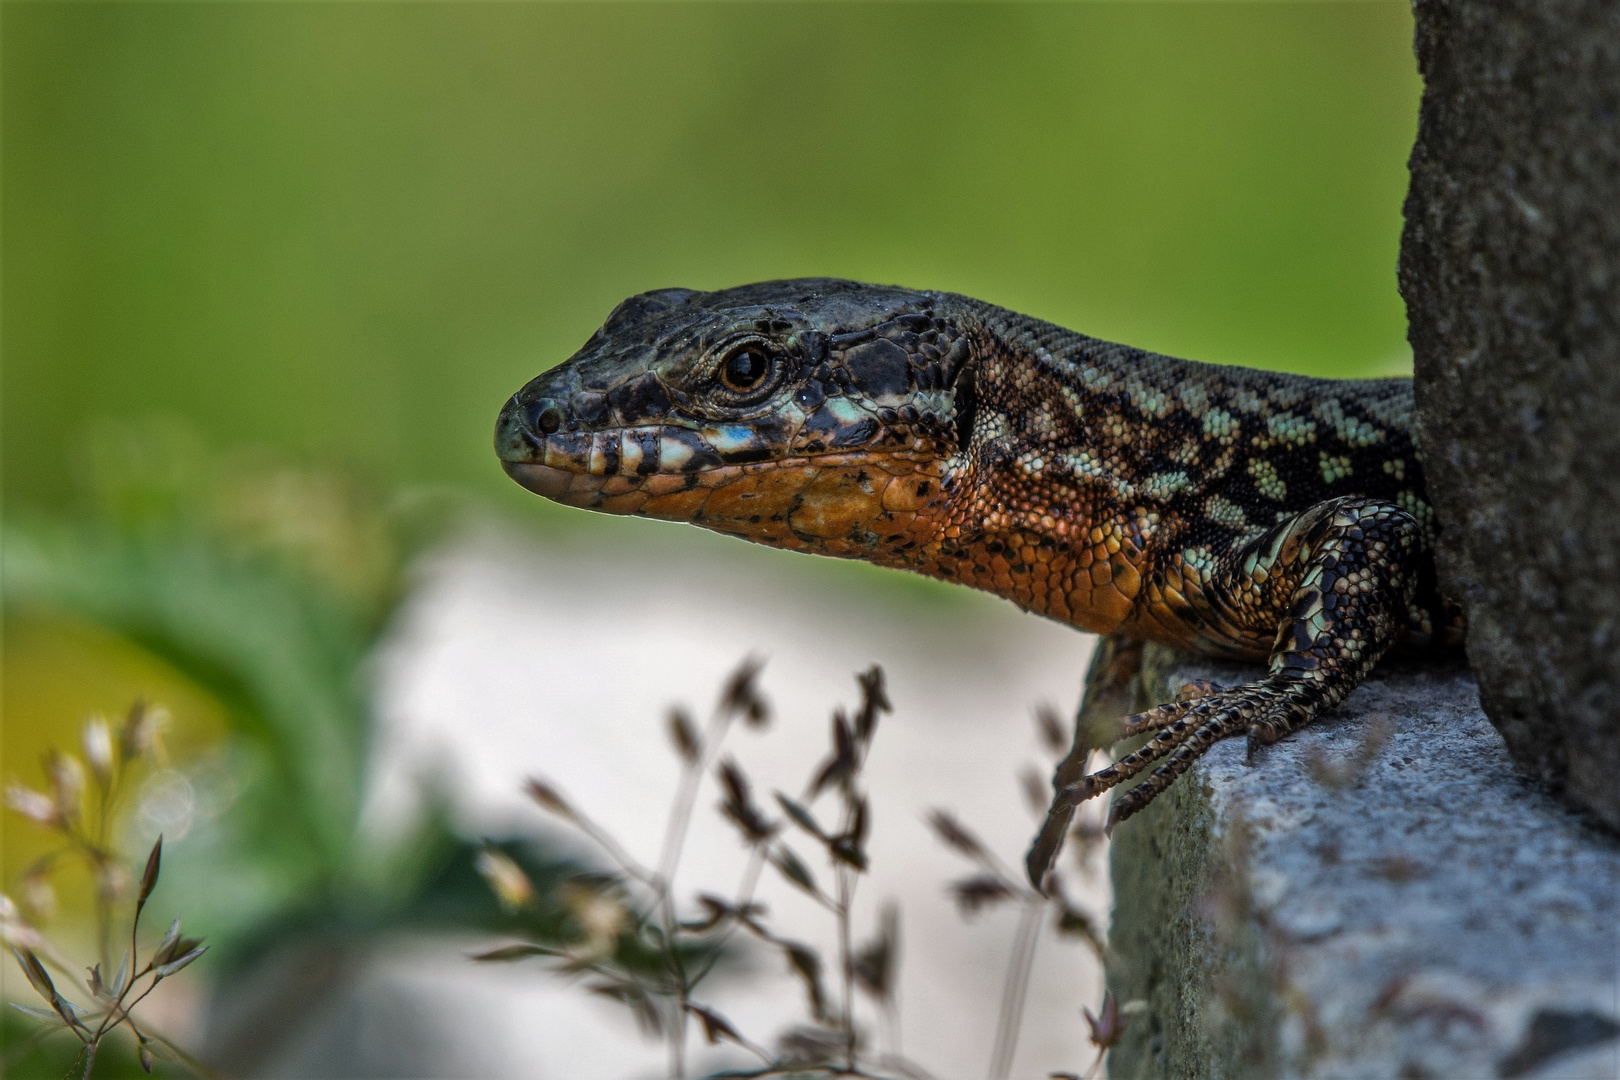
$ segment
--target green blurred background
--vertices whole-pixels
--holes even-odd
[[[5,542],[4,774],[37,784],[43,747],[73,744],[86,712],[120,713],[136,693],[163,698],[174,711],[176,767],[228,771],[236,801],[174,850],[172,895],[222,947],[198,972],[217,979],[290,941],[418,923],[501,926],[466,865],[467,845],[443,822],[407,866],[361,847],[355,824],[371,719],[358,672],[405,588],[410,555],[439,534],[400,514],[401,493],[431,489],[550,530],[588,528],[588,515],[555,509],[506,481],[489,448],[495,411],[520,384],[573,351],[624,295],[669,285],[715,288],[768,277],[831,275],[961,291],[1091,333],[1176,355],[1342,377],[1409,370],[1394,264],[1418,97],[1408,5],[1390,2],[973,4],[16,3],[0,8],[3,111],[0,187],[0,334]],[[6,816],[5,888],[47,839]],[[603,536],[638,538],[642,523],[597,522]],[[64,881],[63,921],[81,913]]]
[[[4,15],[4,482],[8,504],[64,505],[78,448],[104,417],[182,416],[216,444],[259,443],[359,467],[389,480],[451,482],[527,503],[496,467],[488,443],[495,410],[525,380],[572,352],[622,296],[658,286],[720,287],[772,276],[834,275],[962,291],[1095,334],[1196,358],[1338,375],[1386,372],[1404,363],[1404,319],[1394,280],[1400,207],[1418,94],[1405,3],[1012,4],[7,4]]]

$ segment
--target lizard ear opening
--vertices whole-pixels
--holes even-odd
[[[957,452],[963,452],[968,445],[972,435],[979,404],[976,383],[978,366],[975,359],[971,357],[959,366],[954,382],[953,410]]]

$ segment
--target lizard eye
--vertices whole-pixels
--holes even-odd
[[[745,392],[755,389],[766,379],[771,367],[770,358],[761,345],[753,341],[735,347],[723,360],[719,369],[722,382],[732,391]]]

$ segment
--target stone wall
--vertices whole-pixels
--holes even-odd
[[[1399,269],[1414,354],[1420,435],[1430,493],[1443,524],[1440,570],[1444,589],[1465,607],[1469,621],[1468,647],[1486,711],[1520,764],[1612,828],[1620,829],[1620,5],[1610,0],[1416,0],[1416,54],[1425,82]]]

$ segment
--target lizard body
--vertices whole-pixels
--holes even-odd
[[[613,513],[679,520],[777,547],[873,562],[983,589],[1083,630],[1271,664],[1267,679],[1161,707],[1125,721],[1124,733],[1159,732],[1144,748],[1087,777],[1081,744],[1058,771],[1051,831],[1065,828],[1074,805],[1159,762],[1155,773],[1113,802],[1109,827],[1149,802],[1216,739],[1246,731],[1252,748],[1284,736],[1339,702],[1391,646],[1454,642],[1461,624],[1435,591],[1432,553],[1436,527],[1413,437],[1410,379],[1326,380],[1184,361],[1098,340],[962,296],[807,278],[718,291],[664,290],[627,299],[574,357],[530,382],[505,405],[496,428],[496,449],[510,475],[535,492],[565,503]]]

